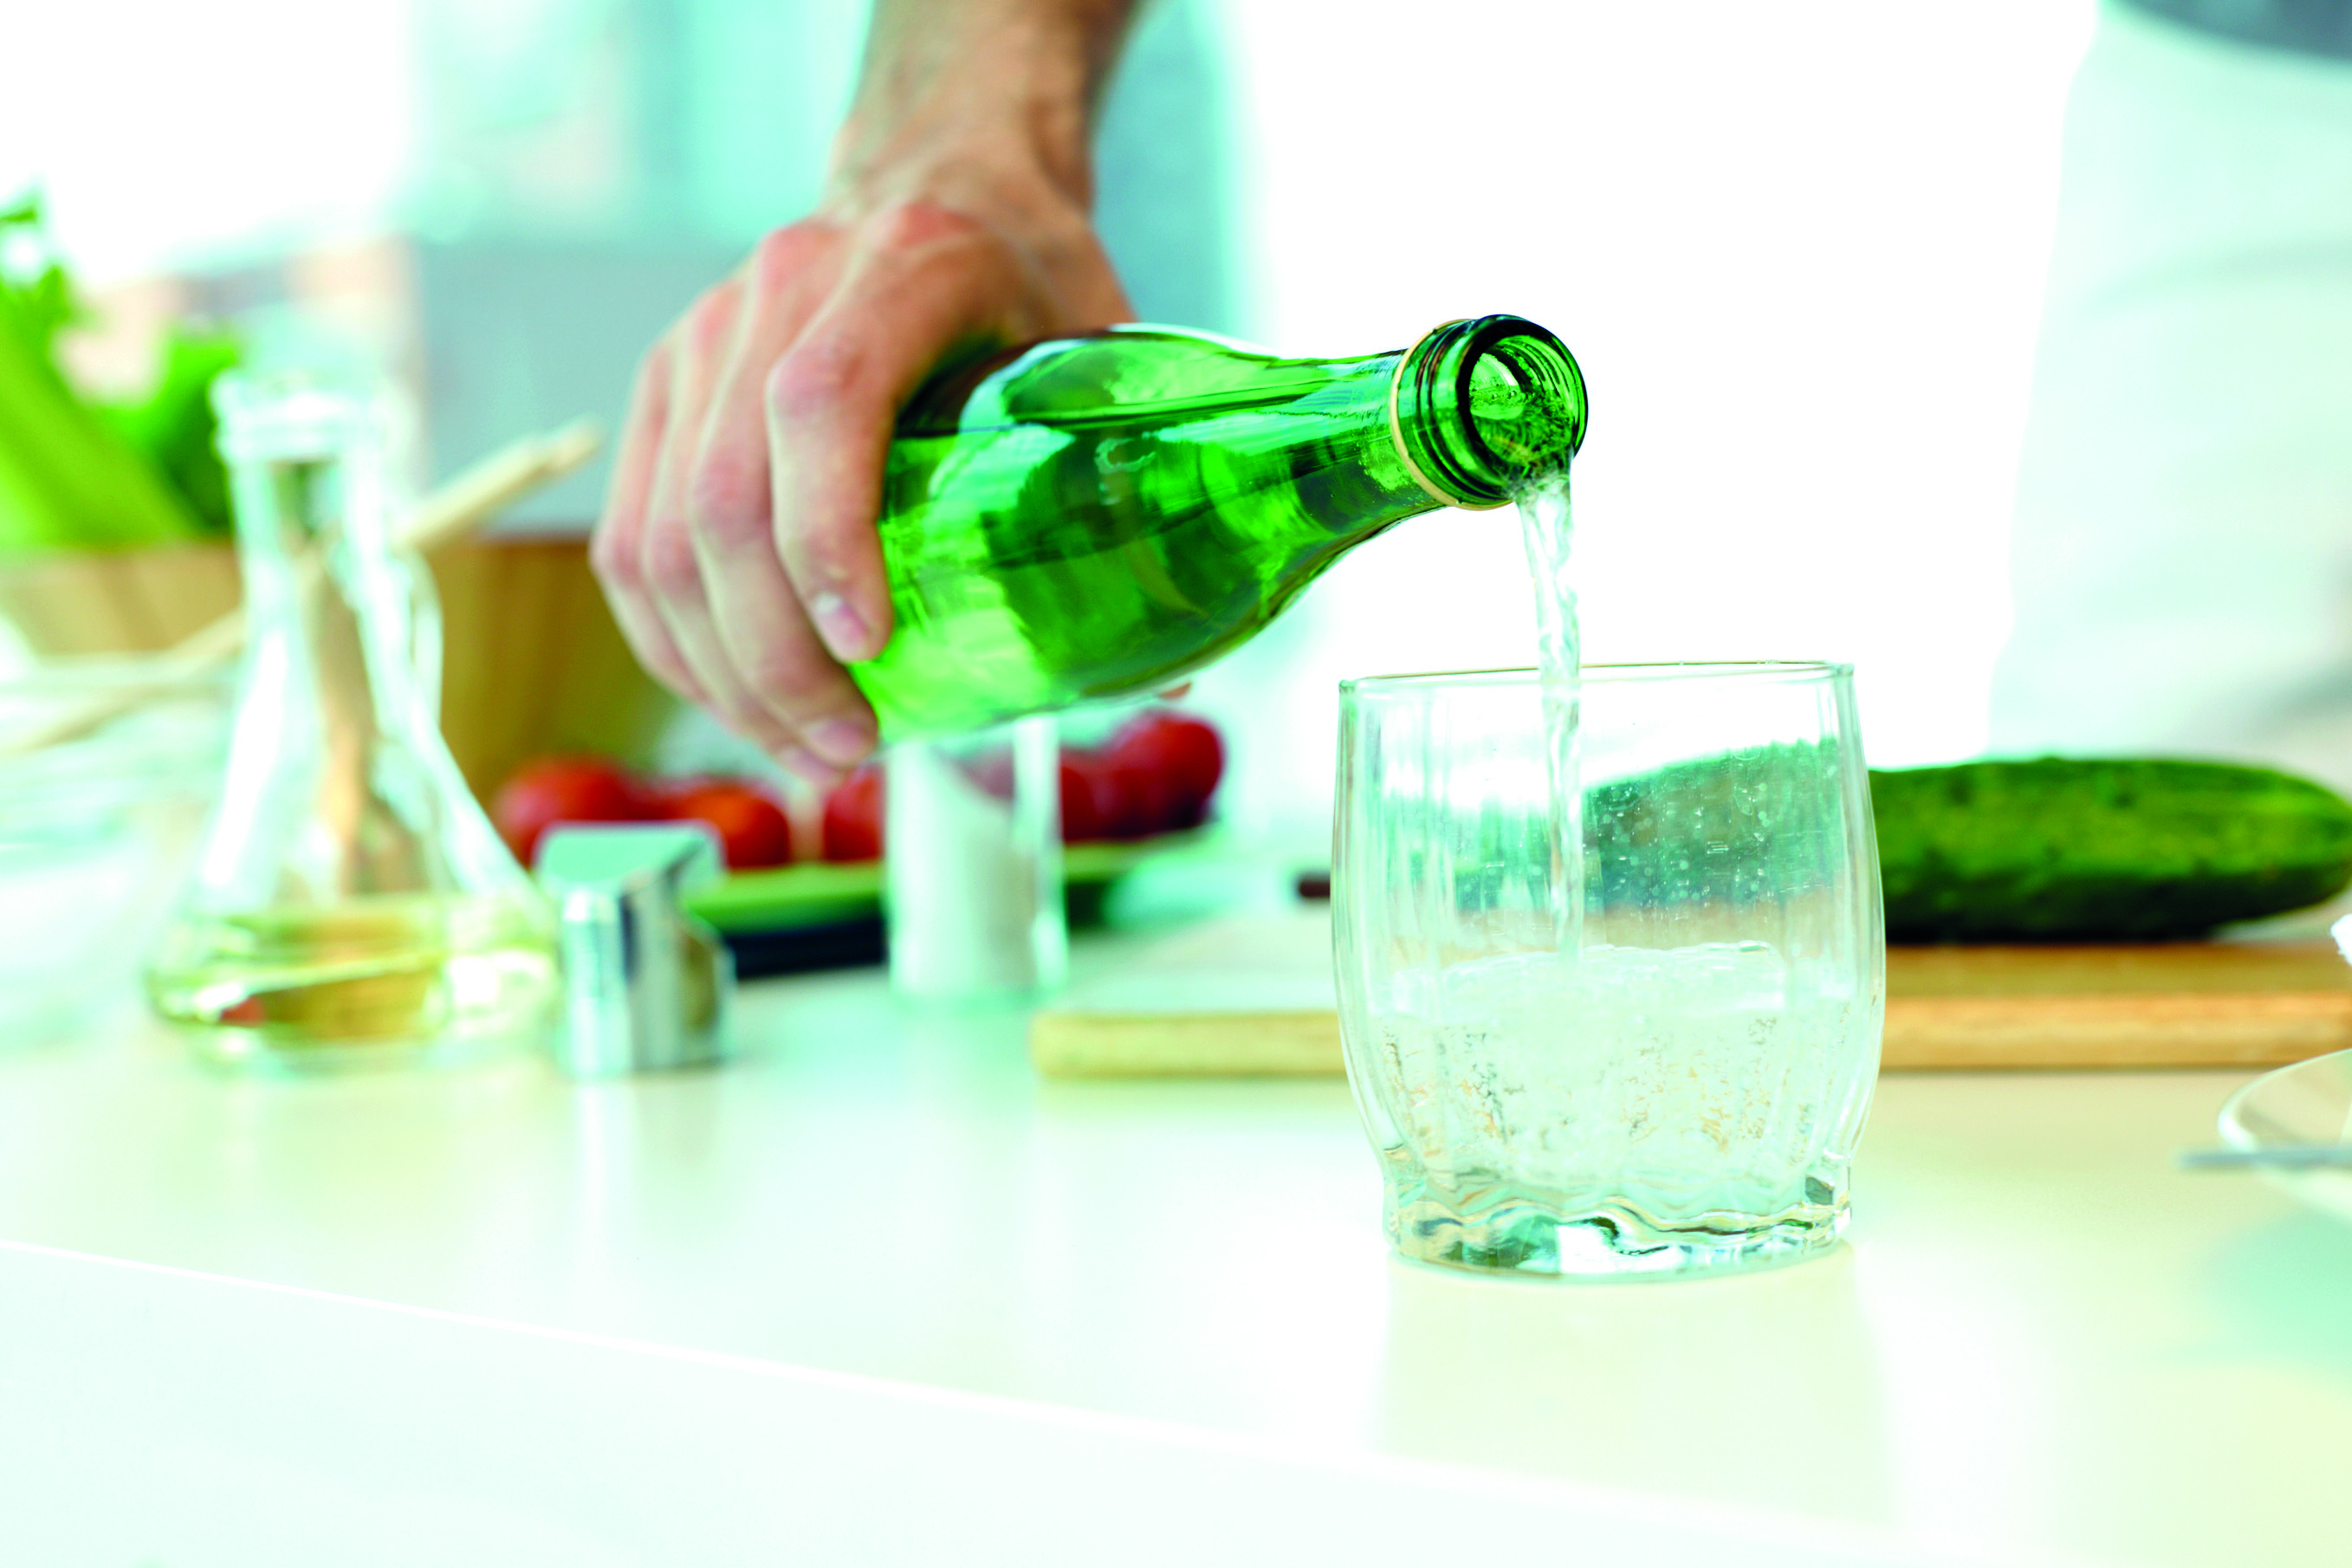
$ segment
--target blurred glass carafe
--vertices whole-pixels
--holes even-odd
[[[225,377],[215,390],[222,451],[231,469],[246,600],[247,645],[226,784],[182,908],[147,972],[147,992],[160,1013],[186,1030],[199,1054],[220,1063],[298,1069],[452,1055],[537,1037],[549,1024],[556,989],[552,914],[470,795],[437,730],[439,625],[429,576],[419,561],[393,552],[387,535],[380,421],[370,401],[347,390],[287,378]]]

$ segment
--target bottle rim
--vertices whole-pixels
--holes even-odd
[[[1566,426],[1566,457],[1580,449],[1587,421],[1586,388],[1579,366],[1557,336],[1530,321],[1506,313],[1440,322],[1400,355],[1386,400],[1389,433],[1396,454],[1417,487],[1441,504],[1470,510],[1492,510],[1509,503],[1518,482],[1537,476],[1490,447],[1471,412],[1474,377],[1484,363],[1496,359],[1531,402],[1539,402]],[[1533,352],[1511,354],[1505,346],[1517,342]]]
[[[1577,682],[1582,686],[1670,685],[1677,689],[1755,684],[1778,685],[1821,683],[1838,685],[1851,682],[1854,667],[1840,660],[1776,659],[1586,664],[1580,667]],[[1454,689],[1503,687],[1542,688],[1546,676],[1538,668],[1515,668],[1377,674],[1343,679],[1338,686],[1343,700],[1430,698]]]

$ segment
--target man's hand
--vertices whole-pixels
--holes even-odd
[[[881,0],[856,105],[840,137],[827,195],[816,216],[767,236],[735,273],[705,293],[648,352],[640,370],[591,557],[624,631],[646,668],[812,782],[828,785],[873,749],[877,733],[872,710],[842,667],[879,654],[894,624],[876,527],[885,458],[898,408],[944,355],[967,344],[1015,342],[1096,329],[1131,313],[1087,217],[1091,195],[1087,144],[1095,103],[1124,29],[1132,0]]]

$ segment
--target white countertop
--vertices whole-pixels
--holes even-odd
[[[262,1568],[269,1563],[742,1563],[1346,1561],[1340,1553],[1522,1549],[1578,1562],[2321,1563],[2352,1559],[2352,1531],[2328,1508],[2352,1450],[2352,1232],[2302,1212],[2248,1176],[2177,1174],[2171,1152],[2212,1139],[2212,1113],[2242,1073],[1888,1076],[1857,1162],[1850,1246],[1821,1262],[1726,1279],[1571,1285],[1463,1279],[1387,1257],[1373,1163],[1339,1081],[1039,1083],[1025,1066],[1020,1018],[908,1016],[871,971],[747,987],[741,1058],[722,1070],[575,1088],[528,1060],[427,1075],[261,1082],[209,1076],[131,1012],[78,1043],[0,1052],[0,1561]],[[384,1528],[362,1540],[313,1534],[391,1500]]]

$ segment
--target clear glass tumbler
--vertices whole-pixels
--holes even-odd
[[[1343,684],[1334,883],[1335,960],[1349,1076],[1385,1178],[1387,1229],[1405,1257],[1468,1269],[1554,1275],[1669,1272],[1801,1257],[1832,1247],[1848,1216],[1848,1169],[1875,1078],[1884,1005],[1884,926],[1867,784],[1847,666],[1790,664],[1588,667],[1579,689],[1580,856],[1557,855],[1542,685],[1533,670],[1383,678]]]

